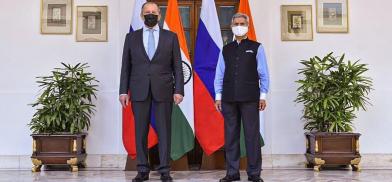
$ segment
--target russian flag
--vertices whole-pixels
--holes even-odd
[[[223,147],[224,143],[224,122],[222,114],[216,110],[214,104],[215,96],[213,82],[214,82],[215,70],[220,52],[223,45],[219,23],[214,0],[203,0],[202,3],[201,11],[196,40],[195,50],[194,71],[195,69],[194,78],[194,92],[195,134],[202,148],[207,155],[209,155]]]
[[[123,144],[128,154],[129,155],[134,159],[136,158],[136,154],[135,131],[135,123],[133,115],[131,103],[127,107],[122,109],[122,134]],[[145,0],[136,0],[135,3],[134,8],[133,15],[130,27],[130,32],[134,32],[133,31],[141,28],[144,24],[140,16],[141,12],[141,9],[142,5],[147,1]],[[156,133],[154,129],[150,126],[149,132],[148,135],[148,148],[150,148],[154,146],[158,143],[158,138]],[[151,123],[153,124],[153,117]]]

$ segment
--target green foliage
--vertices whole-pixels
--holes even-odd
[[[84,129],[89,128],[91,115],[95,110],[95,106],[92,102],[92,98],[96,99],[97,85],[93,84],[98,82],[92,74],[84,70],[88,68],[87,63],[74,65],[74,66],[68,64],[62,63],[64,67],[60,68],[56,68],[52,71],[52,75],[48,76],[37,77],[38,81],[37,82],[41,88],[42,93],[38,98],[36,102],[31,105],[37,109],[30,123],[29,122],[30,130],[34,133],[57,133],[68,132],[73,134],[82,132]]]
[[[357,61],[353,62],[344,60],[345,56],[344,54],[339,58],[333,57],[333,53],[330,53],[322,59],[316,56],[307,60],[302,60],[301,64],[305,67],[300,69],[298,74],[302,75],[303,79],[296,81],[301,86],[297,89],[298,95],[295,101],[304,104],[303,116],[302,117],[305,121],[304,129],[311,131],[326,132],[351,132],[353,128],[352,120],[356,117],[354,112],[360,109],[366,110],[366,105],[370,103],[367,96],[372,88],[372,79],[363,75],[368,69],[366,64],[361,64]]]

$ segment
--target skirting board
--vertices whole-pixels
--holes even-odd
[[[268,154],[263,156],[263,169],[280,169],[284,168],[301,169],[305,169],[305,165],[306,161],[304,155],[298,154]],[[124,169],[126,162],[127,155],[113,154],[106,154],[102,155],[98,154],[88,154],[86,162],[88,168],[113,168]],[[365,169],[392,169],[392,154],[362,154],[361,168]],[[30,156],[24,155],[0,155],[0,169],[31,169],[32,165],[30,158]]]

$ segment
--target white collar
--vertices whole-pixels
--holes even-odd
[[[145,25],[143,27],[143,31],[148,31],[146,30],[152,29],[156,31],[159,31],[159,25],[158,24],[154,26],[155,27],[150,28]]]

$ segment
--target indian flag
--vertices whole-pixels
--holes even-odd
[[[163,28],[171,31],[177,34],[180,46],[181,52],[182,63],[183,67],[184,77],[185,87],[184,85],[185,96],[183,102],[179,105],[173,105],[172,122],[171,149],[171,156],[172,160],[176,160],[180,158],[189,151],[193,149],[194,145],[194,123],[193,90],[192,65],[191,67],[190,59],[185,36],[178,7],[177,0],[169,0],[168,2],[167,13],[165,19]]]
[[[257,41],[257,39],[254,26],[250,8],[248,0],[240,0],[240,2],[238,12],[241,13],[245,14],[249,16],[249,30],[247,35],[248,37],[248,39],[252,40]],[[242,126],[241,131],[240,140],[241,156],[241,157],[245,157],[246,156],[245,141],[244,134],[244,130]],[[264,145],[264,111],[261,111],[260,114],[260,123],[261,143],[262,148]]]

